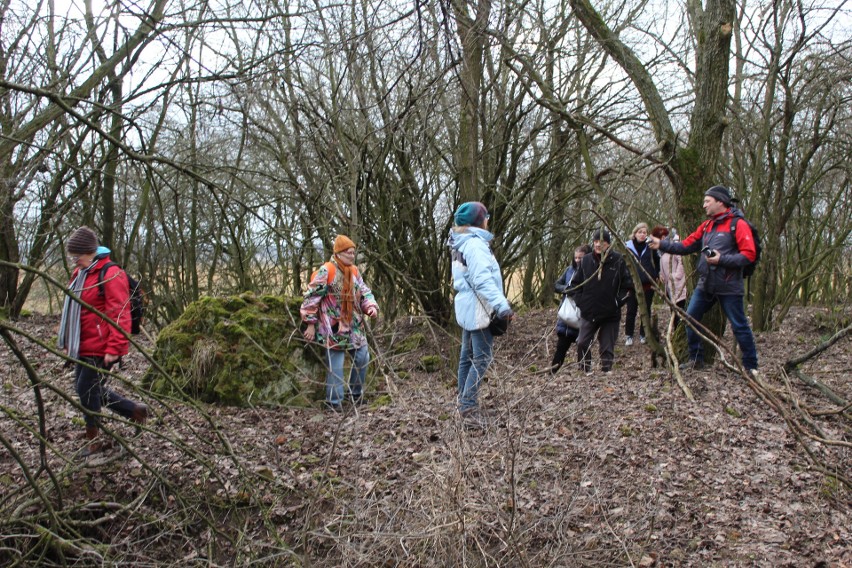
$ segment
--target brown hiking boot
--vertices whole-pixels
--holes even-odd
[[[107,446],[99,438],[99,428],[96,426],[87,426],[85,432],[85,439],[89,441],[81,453],[82,457],[86,457],[104,450]]]
[[[139,425],[144,425],[146,422],[149,414],[147,405],[140,403],[138,403],[134,409],[129,419],[130,421],[135,423]]]

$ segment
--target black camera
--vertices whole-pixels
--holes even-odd
[[[707,246],[706,246],[700,251],[708,258],[712,258],[716,253]]]

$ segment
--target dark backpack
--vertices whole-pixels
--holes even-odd
[[[128,282],[130,303],[131,325],[131,334],[135,335],[140,333],[141,329],[141,323],[143,319],[145,310],[145,293],[141,286],[141,283],[133,278],[125,272]],[[100,270],[98,280],[99,291],[101,296],[105,295],[103,284],[106,272],[111,266],[118,266],[118,264],[110,261],[103,266]]]
[[[746,278],[750,277],[755,271],[756,267],[760,260],[762,252],[762,248],[759,231],[752,223],[745,218],[741,210],[733,208],[732,211],[734,218],[731,223],[731,232],[735,246],[736,244],[736,228],[741,219],[751,231],[753,240],[755,244],[756,254],[755,260],[743,268],[743,276]]]

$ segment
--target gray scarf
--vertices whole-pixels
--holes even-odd
[[[80,342],[80,325],[81,305],[72,295],[66,294],[63,307],[59,332],[58,347],[66,349],[68,356],[74,359],[78,359]],[[69,290],[77,299],[81,296],[86,278],[90,269],[100,260],[96,258],[87,268],[79,270],[76,277],[69,286]]]

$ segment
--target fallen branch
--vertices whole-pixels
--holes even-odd
[[[841,339],[849,334],[852,329],[852,325],[851,325],[838,331],[836,334],[826,341],[818,345],[802,356],[789,360],[784,365],[784,370],[789,372],[803,363],[808,361],[823,352],[836,343]]]

